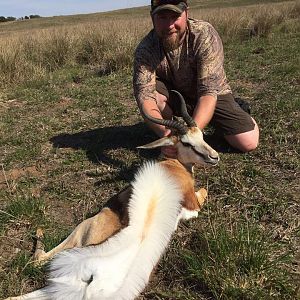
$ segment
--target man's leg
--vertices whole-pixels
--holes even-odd
[[[257,124],[255,120],[237,104],[234,98],[231,94],[218,96],[217,104],[214,115],[212,120],[212,124],[221,132],[228,143],[234,148],[243,152],[248,152],[253,150],[257,148],[259,140],[259,129]]]
[[[212,122],[223,134],[226,141],[234,148],[243,152],[249,152],[257,148],[259,141],[259,129],[255,120],[246,112],[245,112],[235,100],[232,94],[218,96],[218,102]],[[173,97],[170,98],[169,91],[171,87],[166,85],[163,81],[157,80],[157,105],[164,119],[171,119],[174,114],[178,115],[176,104],[172,101]]]
[[[243,152],[249,152],[256,149],[258,145],[259,141],[259,130],[258,126],[256,122],[253,118],[251,118],[255,125],[254,129],[250,131],[245,132],[233,135],[224,135],[224,137],[229,144],[233,147]]]

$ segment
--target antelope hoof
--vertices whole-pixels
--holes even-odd
[[[208,193],[206,189],[205,188],[201,188],[195,193],[197,198],[197,199],[200,206],[200,207],[203,206],[204,202],[207,197]]]
[[[44,254],[46,253],[44,250],[44,245],[42,242],[43,236],[43,230],[40,228],[38,228],[36,232],[36,249],[33,255],[34,265],[38,266],[39,265],[41,264],[44,259],[43,258]]]

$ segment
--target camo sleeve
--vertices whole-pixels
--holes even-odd
[[[134,96],[140,108],[143,101],[148,100],[152,100],[156,101],[156,73],[153,61],[153,53],[151,53],[151,48],[147,46],[147,42],[143,41],[137,48],[135,52],[134,60],[133,81]]]

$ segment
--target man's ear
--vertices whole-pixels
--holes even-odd
[[[185,11],[186,11],[186,17],[188,20],[189,16],[189,7],[187,7]]]
[[[139,149],[151,149],[164,146],[172,146],[176,144],[174,137],[164,137],[148,144],[141,146],[136,147]]]

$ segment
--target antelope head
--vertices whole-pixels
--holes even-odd
[[[177,120],[166,120],[155,118],[142,111],[143,116],[152,122],[158,124],[163,125],[169,128],[175,129],[176,134],[172,133],[169,137],[164,137],[151,143],[139,147],[137,148],[148,149],[171,145],[177,148],[177,160],[181,162],[183,165],[187,166],[195,164],[216,165],[219,160],[219,154],[203,140],[203,134],[187,111],[186,105],[183,96],[178,91],[172,90],[172,92],[176,93],[180,101],[182,119],[186,122],[186,126]]]

